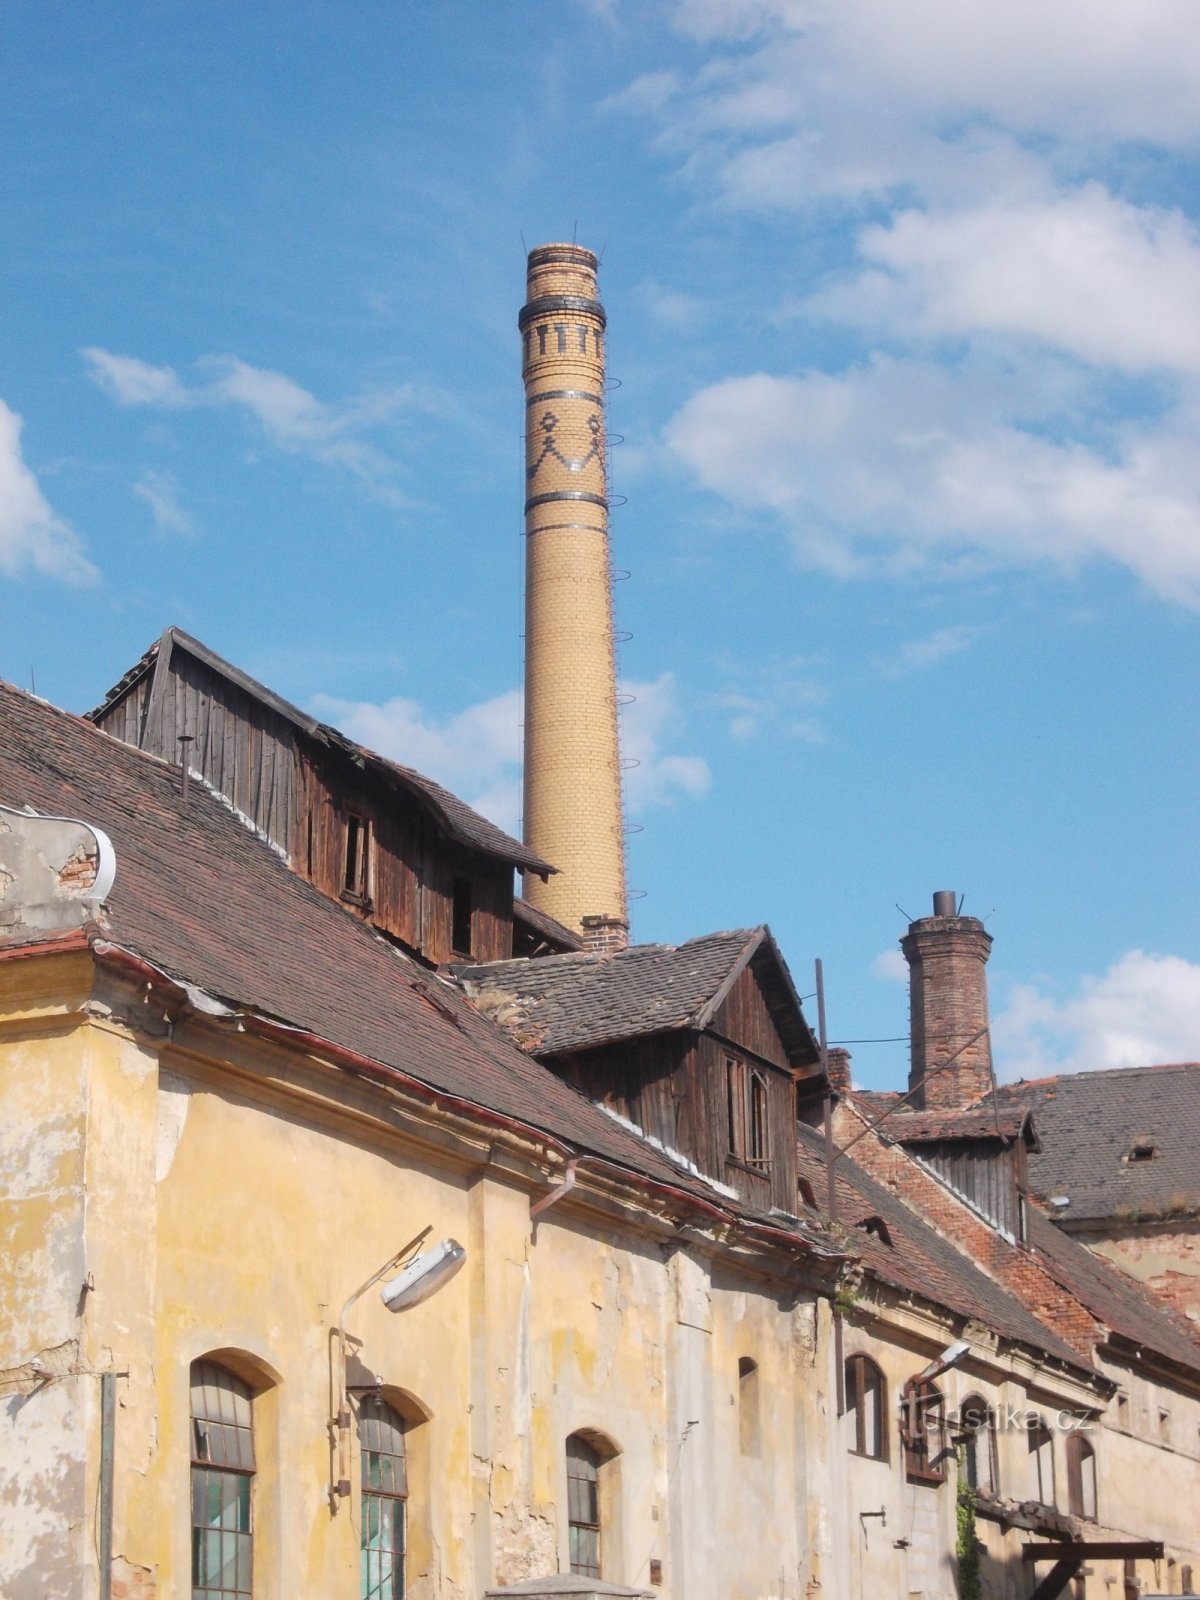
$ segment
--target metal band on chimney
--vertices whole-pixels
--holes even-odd
[[[605,379],[605,313],[597,294],[595,254],[577,245],[550,244],[529,253],[526,303],[519,314],[526,399],[526,544],[524,836],[530,847],[560,870],[547,882],[528,876],[524,894],[531,903],[609,950],[618,946],[628,925],[609,552]],[[566,520],[575,506],[585,517]]]

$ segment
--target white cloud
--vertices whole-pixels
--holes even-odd
[[[1031,147],[1039,140],[1053,159],[1075,145],[1108,148],[1134,139],[1189,147],[1200,134],[1200,36],[1192,0],[1058,0],[1051,6],[1040,0],[911,0],[899,20],[892,0],[683,0],[675,13],[681,29],[713,50],[689,80],[668,85],[658,73],[639,81],[645,88],[618,105],[662,116],[666,143],[700,177],[739,204],[808,204],[820,196],[878,193],[912,183],[925,195],[962,189],[965,176],[989,175],[991,188],[1035,181],[1045,162]]]
[[[312,709],[366,746],[434,778],[512,834],[519,835],[521,810],[522,706],[519,691],[513,689],[444,719],[433,718],[415,701],[399,697],[380,704],[344,700],[322,695],[314,697]],[[625,773],[626,804],[631,814],[705,793],[711,780],[707,764],[698,757],[676,754],[666,747],[681,730],[682,718],[673,676],[667,673],[650,682],[622,683],[622,691],[635,697],[624,709],[622,721],[622,754],[638,762]]]
[[[933,666],[970,648],[980,635],[981,628],[965,624],[950,624],[922,637],[902,642],[893,658],[880,663],[882,671],[892,676]]]
[[[164,536],[185,538],[192,537],[196,531],[194,520],[180,504],[178,485],[171,473],[147,468],[133,486],[133,493],[149,506],[157,533]]]
[[[1200,1059],[1200,966],[1178,957],[1133,950],[1118,958],[1101,977],[1084,977],[1074,995],[1060,1001],[1033,984],[1013,987],[993,1024],[993,1039],[1000,1075],[1006,1079],[1041,1076],[1052,1073],[1146,1065]]]
[[[29,569],[71,584],[90,584],[98,578],[97,570],[84,555],[81,541],[70,525],[55,513],[43,494],[37,479],[24,460],[21,447],[22,419],[0,400],[0,573],[13,577]]]
[[[229,408],[248,416],[270,443],[283,450],[346,469],[368,483],[376,494],[396,504],[407,503],[391,482],[396,465],[367,435],[405,409],[436,410],[441,406],[436,396],[409,385],[371,393],[340,404],[327,404],[286,374],[251,365],[233,356],[205,356],[196,364],[203,376],[189,383],[170,366],[157,366],[91,346],[82,352],[94,382],[121,405],[181,410],[185,408]]]
[[[774,737],[794,738],[807,743],[823,743],[825,730],[815,711],[829,699],[826,687],[812,673],[813,662],[799,655],[772,659],[757,659],[753,663],[723,658],[717,665],[730,684],[715,697],[715,703],[728,717],[728,733],[737,743],[747,743],[768,731]]]
[[[859,236],[859,252],[872,266],[853,281],[824,291],[808,302],[810,311],[887,330],[889,337],[969,336],[984,334],[1028,336],[1083,358],[1131,372],[1178,369],[1200,373],[1200,231],[1179,213],[1138,207],[1113,197],[1097,182],[1075,192],[1036,200],[989,204],[955,212],[903,211],[887,225],[872,225]]]
[[[1190,418],[1182,410],[1156,427],[1129,423],[1114,431],[1105,452],[1081,442],[1043,436],[1019,418],[1021,393],[983,368],[951,372],[933,363],[880,358],[836,377],[812,371],[796,379],[757,374],[716,383],[693,396],[666,426],[666,444],[701,484],[744,512],[773,512],[788,529],[801,561],[838,573],[970,569],[983,564],[1057,562],[1070,569],[1096,558],[1123,563],[1160,595],[1200,607],[1200,474]],[[1055,403],[1054,373],[1047,370],[1043,406]]]
[[[674,754],[664,748],[682,732],[683,718],[674,674],[664,673],[654,680],[622,683],[622,692],[635,698],[623,708],[621,738],[623,758],[638,762],[625,772],[625,797],[628,810],[634,815],[654,805],[673,804],[678,798],[697,797],[707,792],[711,782],[710,768],[701,757]]]
[[[313,699],[313,711],[368,747],[437,780],[512,834],[520,828],[521,698],[515,688],[441,720],[430,717],[416,701],[398,697],[380,704],[342,700],[320,694]]]
[[[134,358],[115,354],[96,347],[89,347],[81,350],[94,382],[120,405],[130,407],[142,405],[180,407],[189,403],[192,397],[176,372],[170,366],[155,366]]]
[[[907,984],[909,977],[908,965],[901,951],[895,948],[889,948],[879,953],[871,963],[872,975],[884,981],[896,983]]]

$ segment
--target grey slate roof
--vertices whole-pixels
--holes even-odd
[[[539,1055],[554,1055],[679,1028],[704,1026],[732,981],[764,940],[765,928],[714,933],[676,946],[657,944],[632,946],[615,954],[575,953],[457,968],[456,974],[470,992],[487,992],[510,999],[507,1025],[523,1047]]]
[[[1067,1229],[1076,1222],[1200,1213],[1200,1062],[1180,1064],[1077,1073],[1004,1085],[1000,1090],[1001,1106],[1027,1106],[1032,1112],[1042,1148],[1028,1160],[1031,1191],[1046,1200],[1066,1195],[1071,1205],[1051,1213]],[[1146,1139],[1156,1150],[1152,1160],[1129,1161],[1132,1145]]]

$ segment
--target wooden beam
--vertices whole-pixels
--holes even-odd
[[[1071,1579],[1077,1574],[1082,1562],[1076,1559],[1062,1559],[1057,1562],[1047,1575],[1043,1578],[1034,1591],[1031,1600],[1056,1600]]]
[[[1133,1540],[1100,1541],[1066,1539],[1040,1543],[1023,1545],[1021,1558],[1027,1562],[1050,1560],[1061,1560],[1068,1557],[1073,1561],[1104,1560],[1161,1559],[1165,1549],[1161,1541]]]

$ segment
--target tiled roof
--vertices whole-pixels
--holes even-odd
[[[553,917],[523,898],[515,898],[513,907],[514,919],[534,932],[555,944],[564,945],[569,950],[584,950],[584,942],[582,936],[559,922]]]
[[[1200,1371],[1200,1343],[1175,1322],[1174,1318],[1119,1269],[1056,1226],[1035,1204],[1029,1207],[1029,1238],[1050,1273],[1112,1332],[1127,1341],[1196,1372]]]
[[[586,953],[553,955],[533,961],[507,961],[456,969],[460,980],[472,990],[504,995],[511,1002],[508,1011],[514,1033],[525,1047],[540,1055],[553,1055],[680,1028],[703,1026],[713,1005],[762,942],[765,928],[714,933],[676,946],[657,944],[633,946],[614,954]]]
[[[988,1103],[959,1110],[900,1110],[887,1117],[882,1127],[889,1137],[903,1144],[919,1144],[958,1139],[998,1138],[1010,1143],[1028,1132],[1032,1120],[1027,1109],[1021,1106],[993,1106],[989,1099]],[[873,1120],[883,1113],[873,1107],[870,1113]]]
[[[330,725],[319,722],[180,629],[171,627],[162,636],[173,650],[182,649],[318,743],[340,752],[344,757],[417,794],[434,811],[450,836],[469,847],[540,874],[553,873],[556,869],[432,779],[361,746]],[[96,722],[144,675],[156,668],[162,642],[157,640],[109,691],[102,703],[88,714],[88,720]]]
[[[1066,1195],[1071,1205],[1053,1213],[1067,1228],[1075,1221],[1146,1218],[1200,1212],[1200,1063],[1194,1063],[1076,1073],[1005,1085],[1000,1090],[1001,1105],[1030,1108],[1040,1138],[1040,1151],[1029,1158],[1031,1191],[1046,1199]],[[1129,1160],[1134,1144],[1143,1141],[1154,1150],[1151,1159]]]
[[[295,874],[228,806],[196,782],[183,804],[178,770],[15,688],[0,683],[0,803],[83,819],[107,832],[115,847],[118,876],[108,902],[112,926],[104,937],[136,953],[178,981],[193,985],[241,1010],[286,1023],[447,1093],[546,1133],[559,1141],[734,1211],[706,1185],[609,1117],[538,1062],[519,1051],[449,984],[410,959]]]
[[[852,1230],[853,1250],[872,1274],[892,1286],[956,1313],[974,1318],[1009,1340],[1043,1352],[1080,1370],[1089,1366],[1084,1357],[1039,1320],[1016,1297],[984,1273],[952,1243],[943,1237],[895,1192],[871,1176],[847,1154],[836,1162],[838,1218]],[[800,1123],[798,1131],[798,1167],[823,1209],[826,1192],[823,1140],[819,1133]],[[892,1240],[889,1244],[862,1229],[861,1224],[871,1216],[880,1216]]]

